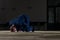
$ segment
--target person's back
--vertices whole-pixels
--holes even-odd
[[[24,31],[28,31],[27,27],[29,27],[29,23],[30,23],[28,19],[29,19],[28,16],[24,15],[21,15],[19,19],[19,23],[21,27],[21,30]]]

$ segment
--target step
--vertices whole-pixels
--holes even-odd
[[[29,32],[16,32],[4,31],[0,31],[0,40],[60,40],[60,31],[41,31]]]

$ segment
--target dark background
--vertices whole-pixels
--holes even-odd
[[[14,18],[18,16],[19,15],[21,15],[21,13],[25,13],[29,15],[31,20],[31,21],[38,22],[46,22],[47,20],[46,21],[47,17],[46,13],[47,15],[46,11],[47,13],[46,7],[47,9],[47,3],[46,5],[47,1],[45,0],[0,0],[0,21],[4,23],[5,23]]]
[[[3,29],[1,30],[5,29],[9,29],[8,24],[9,21],[15,18],[23,13],[24,13],[30,16],[30,21],[31,23],[30,24],[36,28],[34,29],[45,30],[46,30],[47,26],[47,0],[0,0],[0,29]]]

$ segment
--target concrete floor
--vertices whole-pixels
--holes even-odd
[[[60,31],[41,31],[29,32],[16,32],[4,31],[0,31],[0,40],[60,40]]]

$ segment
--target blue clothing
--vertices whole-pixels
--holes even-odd
[[[30,25],[30,20],[29,16],[22,14],[24,15],[21,15],[14,19],[9,22],[10,26],[12,24],[18,24],[16,25],[16,28],[18,31],[19,29],[23,31],[25,30],[26,31],[32,31],[32,27]],[[21,25],[19,26],[17,26],[17,25]]]

